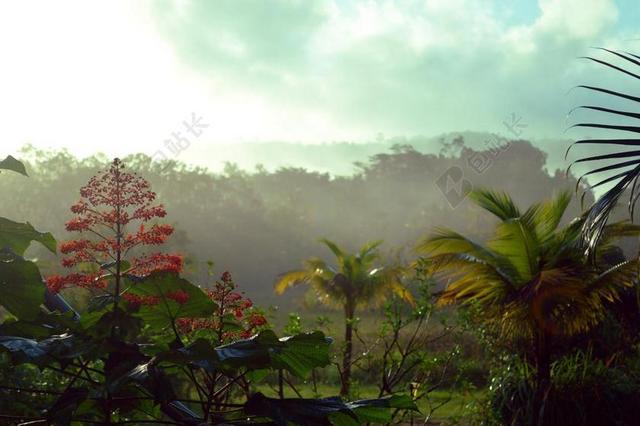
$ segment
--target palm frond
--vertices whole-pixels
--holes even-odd
[[[495,260],[495,256],[491,251],[456,232],[446,228],[436,228],[433,233],[418,243],[416,247],[417,252],[423,254],[433,256],[444,254],[458,253],[463,252],[488,262]]]
[[[371,261],[378,257],[376,250],[379,246],[383,244],[383,240],[377,240],[375,241],[369,242],[363,245],[360,249],[359,253],[359,257],[364,260]]]
[[[312,275],[309,271],[305,270],[298,270],[285,273],[279,276],[274,286],[274,289],[277,294],[283,294],[287,289],[296,285],[310,282]]]
[[[514,218],[520,217],[521,213],[509,195],[503,192],[494,191],[486,189],[476,189],[469,194],[469,198],[477,205],[490,212],[502,220],[506,220]]]
[[[395,267],[388,267],[373,271],[373,274],[379,276],[378,280],[374,281],[376,286],[380,288],[376,289],[381,301],[385,301],[390,292],[400,298],[409,304],[413,306],[415,305],[415,300],[412,293],[405,285],[402,278],[406,275],[406,268],[397,266]]]
[[[321,242],[327,246],[335,256],[337,259],[340,264],[345,257],[345,253],[343,251],[337,244],[330,240],[325,238],[323,238],[319,240]]]
[[[587,285],[588,290],[609,301],[617,300],[619,291],[623,288],[634,286],[639,277],[640,271],[640,259],[635,258],[633,259],[624,261],[606,270],[598,275],[591,281]]]
[[[322,274],[335,274],[336,272],[334,268],[327,264],[327,262],[322,259],[316,257],[312,257],[305,260],[304,263],[305,269],[311,273]]]
[[[633,208],[637,200],[636,182],[640,174],[640,150],[629,151],[615,151],[603,154],[587,156],[577,160],[573,163],[589,163],[604,161],[612,161],[612,163],[602,166],[597,166],[580,177],[579,181],[588,176],[599,176],[592,188],[612,183],[614,185],[591,206],[585,218],[582,229],[582,242],[586,253],[594,260],[593,254],[611,213],[621,197],[630,188],[629,213],[633,219]],[[610,139],[584,139],[574,142],[569,149],[574,146],[588,144],[601,147],[631,146],[636,147],[640,146],[640,139],[615,137]],[[602,122],[580,122],[571,127],[589,128],[636,134],[640,132],[640,126],[626,125]],[[624,117],[634,119],[640,119],[640,114],[634,112],[615,109],[602,106],[583,105],[575,109],[586,109],[605,114],[610,117]],[[580,88],[635,102],[640,102],[638,97],[600,87],[581,85]],[[640,75],[612,62],[591,57],[585,57],[587,59],[631,77],[640,79]],[[634,67],[640,66],[637,56],[606,49],[598,48]],[[605,176],[608,171],[625,169],[612,176]]]
[[[335,284],[334,277],[330,279],[316,275],[309,281],[316,294],[320,302],[325,305],[336,308],[341,307],[345,302],[347,298],[346,289],[343,287]]]
[[[571,194],[567,191],[563,191],[549,201],[540,203],[536,215],[533,219],[535,224],[535,229],[538,239],[542,242],[547,241],[554,233],[557,229],[571,201]]]
[[[541,252],[541,248],[534,230],[520,219],[512,219],[503,222],[497,225],[495,236],[486,244],[490,249],[508,260],[518,274],[520,281],[529,281],[534,276],[538,265]]]

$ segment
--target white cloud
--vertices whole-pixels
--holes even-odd
[[[279,139],[310,142],[370,138],[377,134],[429,134],[466,129],[500,131],[503,117],[512,112],[520,113],[530,124],[528,136],[558,136],[564,114],[572,105],[563,93],[589,75],[591,69],[575,59],[593,44],[603,44],[616,35],[617,9],[611,0],[590,0],[588,4],[575,0],[539,0],[541,15],[523,23],[510,24],[500,1],[456,0],[352,1],[325,0],[317,2],[276,1],[266,4],[221,0],[214,2],[171,2],[165,11],[160,2],[112,2],[0,3],[0,51],[4,52],[0,105],[5,150],[13,150],[28,140],[38,145],[66,146],[81,154],[103,149],[116,156],[129,151],[154,152],[193,110],[211,124],[200,143]],[[185,153],[185,158],[202,163],[206,160]]]
[[[598,36],[616,22],[618,15],[618,10],[613,0],[591,0],[587,2],[583,0],[538,0],[542,15],[535,25],[535,30],[554,34],[559,37],[565,37],[588,40]]]

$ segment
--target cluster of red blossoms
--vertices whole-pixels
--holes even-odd
[[[224,272],[219,280],[215,282],[213,289],[207,291],[210,298],[217,304],[218,308],[211,318],[198,319],[182,318],[176,322],[181,332],[189,334],[199,330],[210,330],[217,334],[219,344],[243,338],[250,337],[266,325],[267,321],[264,315],[255,309],[252,301],[236,291],[236,286],[229,272]],[[225,320],[229,315],[233,315],[237,322],[236,326],[229,329]]]
[[[153,306],[159,304],[161,300],[161,296],[151,295],[138,295],[130,293],[124,293],[122,296],[128,303],[130,307],[136,308],[142,306]],[[189,294],[183,290],[177,290],[165,293],[164,297],[173,300],[179,304],[182,305],[188,302],[189,298]]]
[[[151,190],[148,182],[135,174],[125,172],[123,163],[119,159],[115,159],[108,170],[91,178],[87,184],[80,189],[81,199],[70,208],[76,216],[66,223],[66,230],[81,233],[82,238],[65,242],[60,245],[60,250],[63,255],[62,266],[70,268],[82,265],[85,271],[88,264],[95,265],[90,273],[85,272],[51,276],[47,278],[47,285],[50,291],[56,293],[67,287],[81,287],[94,289],[106,289],[108,285],[108,278],[116,274],[143,277],[155,271],[181,272],[183,264],[183,258],[177,254],[155,253],[143,253],[133,256],[131,251],[146,246],[157,246],[163,244],[173,232],[173,226],[155,223],[150,226],[145,226],[145,222],[166,216],[166,211],[162,205],[153,205],[157,195]],[[136,229],[132,232],[126,232],[132,227]]]

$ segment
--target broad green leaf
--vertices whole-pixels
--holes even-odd
[[[28,261],[17,255],[8,251],[0,252],[0,305],[4,306],[7,310],[19,319],[34,319],[41,311],[40,307],[43,303],[45,298],[45,286],[37,266],[34,262]]]
[[[128,293],[144,296],[154,296],[159,298],[159,303],[151,306],[142,306],[137,314],[150,326],[167,327],[178,318],[203,318],[210,317],[216,309],[215,303],[206,295],[202,289],[173,273],[154,273],[140,282],[132,284],[129,289]],[[183,305],[167,297],[170,292],[183,291],[189,295],[189,299]]]
[[[80,323],[83,327],[83,332],[96,338],[101,339],[116,336],[126,341],[134,340],[139,335],[143,325],[143,320],[119,308],[114,311],[110,307],[106,307],[102,311],[92,312],[82,316]]]
[[[314,368],[327,366],[330,362],[329,353],[330,339],[326,338],[322,332],[305,333],[279,339],[271,330],[266,330],[253,337],[215,348],[219,361],[233,368],[244,367],[252,370],[269,368],[274,369],[284,369],[299,377],[304,377]]]
[[[20,337],[10,336],[0,336],[0,347],[9,352],[14,363],[18,364],[23,363],[29,363],[39,365],[43,365],[53,360],[61,362],[79,357],[92,351],[96,348],[95,343],[91,341],[72,334],[64,334],[60,335],[56,335],[40,341]]]
[[[235,316],[234,314],[225,314],[222,318],[222,324],[226,332],[244,331],[243,325],[240,322]]]
[[[19,173],[25,176],[28,176],[24,164],[12,156],[10,155],[0,162],[0,169],[9,170]]]
[[[180,365],[191,365],[212,372],[220,371],[220,365],[216,350],[209,340],[203,339],[196,339],[195,341],[184,347],[163,352],[156,354],[153,362],[160,363],[167,362]]]
[[[227,366],[233,368],[238,368],[245,367],[249,369],[260,369],[272,367],[270,353],[277,350],[281,350],[284,345],[271,330],[266,330],[250,338],[241,340],[225,345],[216,348],[216,353],[219,360]]]
[[[248,371],[245,377],[253,384],[259,383],[263,381],[264,379],[268,377],[271,372],[269,369],[262,369],[260,370],[254,370]]]
[[[406,410],[418,410],[415,404],[408,396],[400,395],[376,399],[363,400],[346,403],[339,397],[332,397],[317,399],[305,399],[299,398],[281,399],[269,398],[260,393],[256,393],[249,398],[244,407],[245,413],[256,416],[267,417],[271,419],[278,425],[298,424],[303,425],[316,425],[355,426],[367,423],[388,423],[391,419],[391,410],[395,409]]]
[[[36,318],[27,320],[19,320],[11,318],[4,321],[0,326],[0,335],[5,336],[16,336],[34,339],[42,339],[50,336],[54,334],[62,333],[77,326],[77,324],[74,320],[74,312],[68,312],[63,314],[57,313],[50,313],[40,312]]]
[[[283,368],[300,378],[304,377],[308,374],[315,368],[324,367],[331,363],[329,351],[331,340],[326,338],[322,332],[316,331],[315,332],[298,334],[294,336],[281,338],[280,341],[284,343],[284,347],[279,351],[274,351],[271,356],[275,364],[274,368]]]
[[[38,231],[29,223],[21,223],[0,217],[0,249],[8,247],[16,253],[22,256],[33,240],[40,243],[53,253],[56,253],[56,241],[51,233],[43,233]]]
[[[245,413],[256,416],[267,417],[271,419],[278,425],[285,426],[289,424],[294,424],[312,426],[324,426],[331,424],[329,421],[330,416],[337,413],[341,413],[350,418],[355,422],[350,425],[358,425],[357,417],[339,397],[333,397],[318,399],[305,399],[299,398],[281,399],[269,398],[258,392],[250,397],[244,405],[244,409]]]
[[[392,410],[396,409],[418,411],[416,404],[408,395],[394,395],[388,397],[356,401],[347,403],[347,405],[357,416],[360,424],[367,423],[389,423],[392,419]]]

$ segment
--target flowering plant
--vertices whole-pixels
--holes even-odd
[[[155,222],[166,215],[163,205],[154,204],[156,196],[145,179],[124,171],[124,165],[116,158],[107,170],[92,178],[80,191],[81,199],[70,208],[75,215],[66,225],[67,230],[80,233],[80,238],[60,244],[63,266],[76,270],[65,275],[53,275],[46,278],[47,294],[37,264],[21,257],[31,241],[39,241],[55,253],[56,242],[51,235],[38,232],[28,224],[10,223],[0,226],[0,240],[9,243],[0,261],[0,284],[4,283],[0,304],[16,317],[0,323],[0,358],[19,371],[26,365],[51,372],[55,378],[34,386],[10,382],[0,384],[0,401],[37,394],[37,399],[30,399],[29,413],[13,406],[10,413],[0,413],[4,424],[154,424],[199,425],[271,423],[286,424],[330,424],[330,417],[347,414],[363,423],[372,417],[359,418],[350,405],[339,400],[301,399],[298,405],[284,398],[284,383],[297,392],[289,377],[305,378],[315,369],[330,365],[330,341],[321,332],[303,333],[281,338],[267,328],[266,319],[238,289],[227,271],[207,292],[180,276],[182,256],[155,251],[146,252],[145,248],[162,245],[173,232],[173,227]],[[84,312],[68,315],[72,309],[59,292],[69,287],[82,287],[91,291],[93,304]],[[406,408],[412,400],[378,400],[358,401],[357,407],[364,407],[378,419],[390,409]],[[266,380],[265,373],[278,375],[278,399],[255,391],[255,385]],[[126,299],[126,310],[119,307],[120,299]],[[244,404],[235,401],[244,397]]]
[[[254,306],[252,301],[237,291],[237,287],[230,273],[226,270],[215,283],[213,289],[207,290],[208,297],[218,306],[210,318],[182,318],[177,320],[178,326],[182,333],[189,335],[198,334],[199,331],[205,330],[212,331],[218,343],[225,343],[242,338],[248,338],[260,330],[267,328],[267,321],[264,315]]]
[[[156,223],[146,224],[152,220],[165,217],[166,212],[162,204],[154,204],[156,196],[145,179],[133,173],[126,173],[124,164],[116,158],[107,170],[91,178],[87,184],[80,189],[81,198],[70,209],[76,215],[66,223],[66,230],[80,233],[81,238],[60,243],[60,252],[65,255],[61,264],[66,268],[77,268],[79,272],[49,276],[46,281],[49,290],[54,294],[68,287],[80,287],[103,291],[115,297],[116,305],[120,295],[134,304],[151,304],[158,302],[152,297],[144,298],[123,292],[123,277],[141,278],[158,271],[178,272],[182,270],[182,256],[175,254],[143,251],[144,246],[157,246],[164,243],[174,230],[171,225]]]

